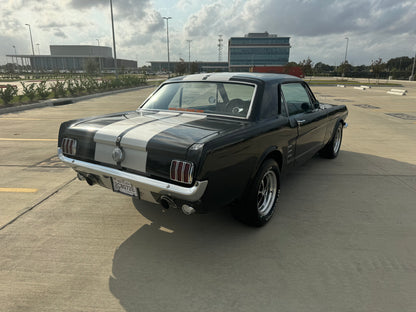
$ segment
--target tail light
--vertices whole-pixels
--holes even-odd
[[[77,142],[75,139],[68,138],[64,138],[61,145],[62,151],[65,154],[74,155],[76,154]]]
[[[170,176],[171,180],[187,184],[191,184],[193,180],[192,176],[194,167],[193,163],[189,162],[176,160],[172,160],[170,170]]]

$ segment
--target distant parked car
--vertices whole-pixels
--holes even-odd
[[[268,222],[276,209],[280,188],[280,172],[311,157],[318,152],[325,157],[334,158],[338,155],[348,112],[345,105],[331,105],[319,103],[306,83],[297,77],[277,74],[243,73],[192,74],[167,80],[135,111],[126,112],[65,122],[60,127],[58,149],[59,158],[76,171],[80,180],[86,180],[90,185],[97,184],[121,193],[146,201],[160,204],[166,208],[180,207],[184,213],[203,212],[214,206],[224,206],[231,203],[234,216],[245,223],[255,226],[261,226]]]

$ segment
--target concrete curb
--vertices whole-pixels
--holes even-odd
[[[21,111],[50,106],[55,106],[71,104],[85,100],[93,98],[101,97],[126,92],[134,91],[142,89],[155,87],[155,85],[151,85],[149,86],[145,86],[133,88],[111,91],[86,95],[85,96],[61,98],[51,99],[35,103],[23,105],[4,108],[0,108],[0,115],[3,114],[12,113]]]

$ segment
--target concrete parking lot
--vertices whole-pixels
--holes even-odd
[[[162,211],[158,206],[136,201],[97,186],[90,187],[75,179],[75,173],[60,163],[56,156],[57,132],[62,121],[76,118],[135,109],[153,89],[146,89],[86,100],[70,105],[50,107],[0,115],[0,311],[285,311],[416,311],[416,84],[406,83],[408,94],[404,96],[389,95],[386,88],[372,88],[364,91],[351,88],[311,87],[320,101],[348,105],[349,116],[339,157],[333,161],[315,157],[283,178],[279,210],[267,227],[257,229],[249,228],[233,220],[226,209],[219,209],[209,214],[186,216],[175,210]]]

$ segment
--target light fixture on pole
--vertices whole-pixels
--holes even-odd
[[[31,45],[32,49],[32,54],[35,55],[34,50],[33,40],[32,37],[31,28],[30,24],[26,24],[24,25],[28,26],[30,34]]]
[[[110,0],[111,17],[112,29],[113,44],[114,56],[114,65],[116,78],[118,78],[117,67],[116,47],[115,37],[114,24],[113,13],[112,0]]]
[[[167,25],[167,47],[168,63],[168,79],[170,76],[170,61],[169,44],[169,30],[168,23],[169,19],[172,19],[172,17],[163,17],[164,20],[165,18]]]
[[[98,46],[100,46],[100,42],[99,39],[96,39],[98,44]]]
[[[187,40],[188,44],[188,70],[189,74],[191,71],[190,66],[191,68],[190,63],[190,47],[192,40]]]

